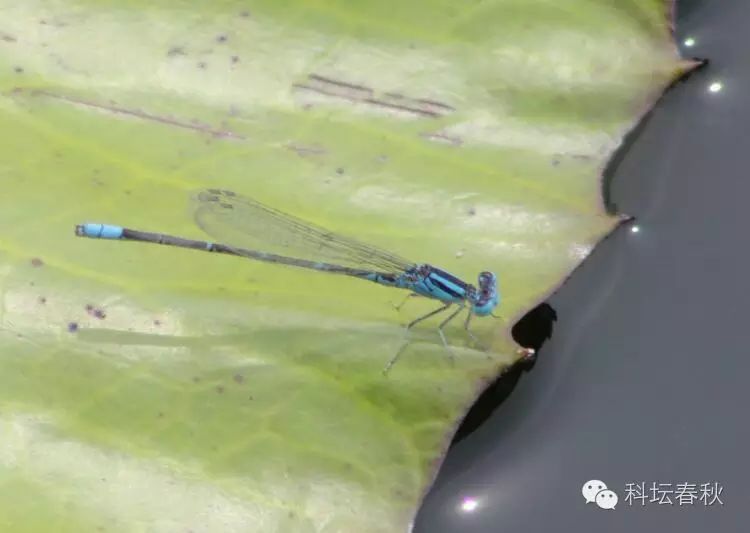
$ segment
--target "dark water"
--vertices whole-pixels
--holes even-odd
[[[685,57],[711,58],[710,64],[670,90],[634,137],[632,144],[610,167],[609,200],[620,211],[637,216],[638,233],[626,225],[603,243],[549,303],[557,314],[553,336],[544,346],[532,371],[519,369],[494,388],[463,428],[417,518],[416,533],[525,532],[746,531],[750,520],[750,487],[747,483],[750,430],[746,410],[750,405],[750,323],[750,314],[745,309],[750,293],[750,248],[748,244],[750,180],[750,89],[750,0],[683,0],[678,2],[678,38],[695,40],[693,47],[682,47]],[[585,502],[580,487],[589,479],[602,480],[620,496],[616,509],[607,511]],[[535,326],[543,338],[552,323],[550,310],[543,308]],[[639,483],[644,483],[647,499],[627,501],[627,483],[636,497]],[[676,492],[681,492],[706,497],[679,506]],[[476,501],[474,511],[461,510],[462,501]],[[711,93],[709,86],[720,81],[722,90]],[[707,505],[721,488],[720,500]],[[655,482],[661,493],[648,490]],[[534,326],[521,334],[535,334]]]

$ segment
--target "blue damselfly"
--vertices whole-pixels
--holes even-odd
[[[416,295],[440,301],[442,305],[437,309],[415,319],[406,326],[407,331],[424,320],[456,307],[439,325],[438,330],[441,340],[452,360],[453,354],[444,333],[444,327],[463,311],[468,310],[463,329],[477,343],[476,338],[469,328],[472,316],[489,316],[500,303],[496,274],[488,271],[479,273],[477,287],[429,264],[410,262],[394,254],[335,233],[262,204],[252,199],[227,190],[208,189],[199,192],[194,196],[196,222],[205,232],[224,243],[216,243],[130,229],[107,224],[86,223],[75,226],[76,235],[93,238],[139,241],[227,254],[268,262],[351,276],[383,285],[411,291],[407,297]],[[398,359],[408,340],[388,362],[382,372],[387,373]]]

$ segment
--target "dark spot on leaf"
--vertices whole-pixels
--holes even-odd
[[[222,34],[218,36],[217,35],[216,41],[220,43],[223,43],[227,41],[228,39],[228,37],[226,35]]]
[[[241,17],[245,18],[249,18],[250,16],[250,12],[248,11],[243,11],[238,15]]]
[[[67,327],[68,331],[72,333],[78,331],[79,327],[77,323],[75,322],[70,322]]]
[[[24,69],[21,67],[18,66],[14,68],[14,72],[20,74],[24,72]]]
[[[199,383],[201,381],[200,377],[196,376],[192,378],[194,383]]]
[[[236,383],[240,384],[244,382],[244,376],[243,376],[240,374],[235,374],[233,378]]]
[[[90,314],[93,312],[94,308],[95,307],[91,304],[86,304],[85,307],[86,312]]]
[[[106,318],[106,313],[101,309],[95,309],[93,313],[93,316],[98,319],[102,320]]]
[[[289,510],[291,511],[288,512],[288,517],[291,518],[295,518],[296,516],[294,512],[294,511]]]
[[[222,385],[217,385],[215,389],[217,393],[222,394],[223,394],[225,389],[224,388]]]
[[[42,267],[44,264],[43,260],[39,258],[32,258],[31,261],[31,265],[34,267]]]
[[[197,65],[199,69],[205,69],[207,65],[205,62],[199,62]]]
[[[161,325],[161,321],[157,319],[153,321],[153,323],[155,326],[159,326]]]
[[[235,55],[233,56],[231,56],[231,61],[233,64],[237,64],[238,63],[240,59],[239,56]]]
[[[124,194],[129,195],[133,192],[129,190],[125,190],[124,193]]]
[[[167,53],[168,56],[172,57],[180,55],[186,55],[184,48],[179,46],[174,46],[169,49]]]
[[[476,210],[474,206],[468,208],[467,213],[469,216],[473,216],[476,215]]]
[[[552,161],[552,165],[554,166],[558,166],[560,162],[558,159],[553,159]]]
[[[251,394],[248,398],[250,401],[254,400],[254,398]]]
[[[6,34],[2,34],[0,37],[0,39],[1,39],[6,42],[17,42],[17,39],[14,37],[10,35]]]
[[[157,416],[160,418],[163,418],[164,417],[164,413],[162,412],[158,412]]]
[[[45,304],[47,301],[46,297],[42,296],[41,295],[38,299],[38,302],[41,304]]]
[[[344,173],[344,168],[342,167],[340,167],[336,169],[336,173],[339,175],[343,175]]]

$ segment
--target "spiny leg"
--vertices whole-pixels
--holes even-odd
[[[452,305],[452,303],[448,303],[443,306],[424,315],[410,322],[405,328],[406,338],[397,352],[388,362],[383,370],[383,375],[387,374],[394,365],[409,342],[408,334],[410,329],[417,324],[422,321],[446,310]]]
[[[463,301],[459,306],[459,308],[455,311],[438,326],[438,332],[440,336],[444,346],[448,352],[451,363],[455,363],[455,358],[454,354],[452,350],[448,344],[444,333],[443,328],[452,320],[463,310],[466,304]]]
[[[418,294],[414,293],[408,293],[402,302],[398,304],[392,304],[394,308],[398,311],[402,310],[401,309],[410,298],[414,297],[419,296]]]
[[[474,342],[479,348],[486,352],[487,350],[479,340],[475,334],[469,329],[470,321],[474,314],[472,309],[470,308],[466,319],[464,324],[464,328],[466,332]],[[489,354],[485,353],[487,357],[490,358]]]
[[[406,327],[407,331],[420,322],[435,315],[440,313],[448,309],[453,303],[448,303],[443,306],[420,317],[414,320],[407,325]]]

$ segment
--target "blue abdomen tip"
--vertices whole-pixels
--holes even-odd
[[[76,227],[76,233],[81,236],[93,238],[114,239],[118,239],[122,238],[123,232],[123,228],[119,226],[95,223],[85,223]]]

